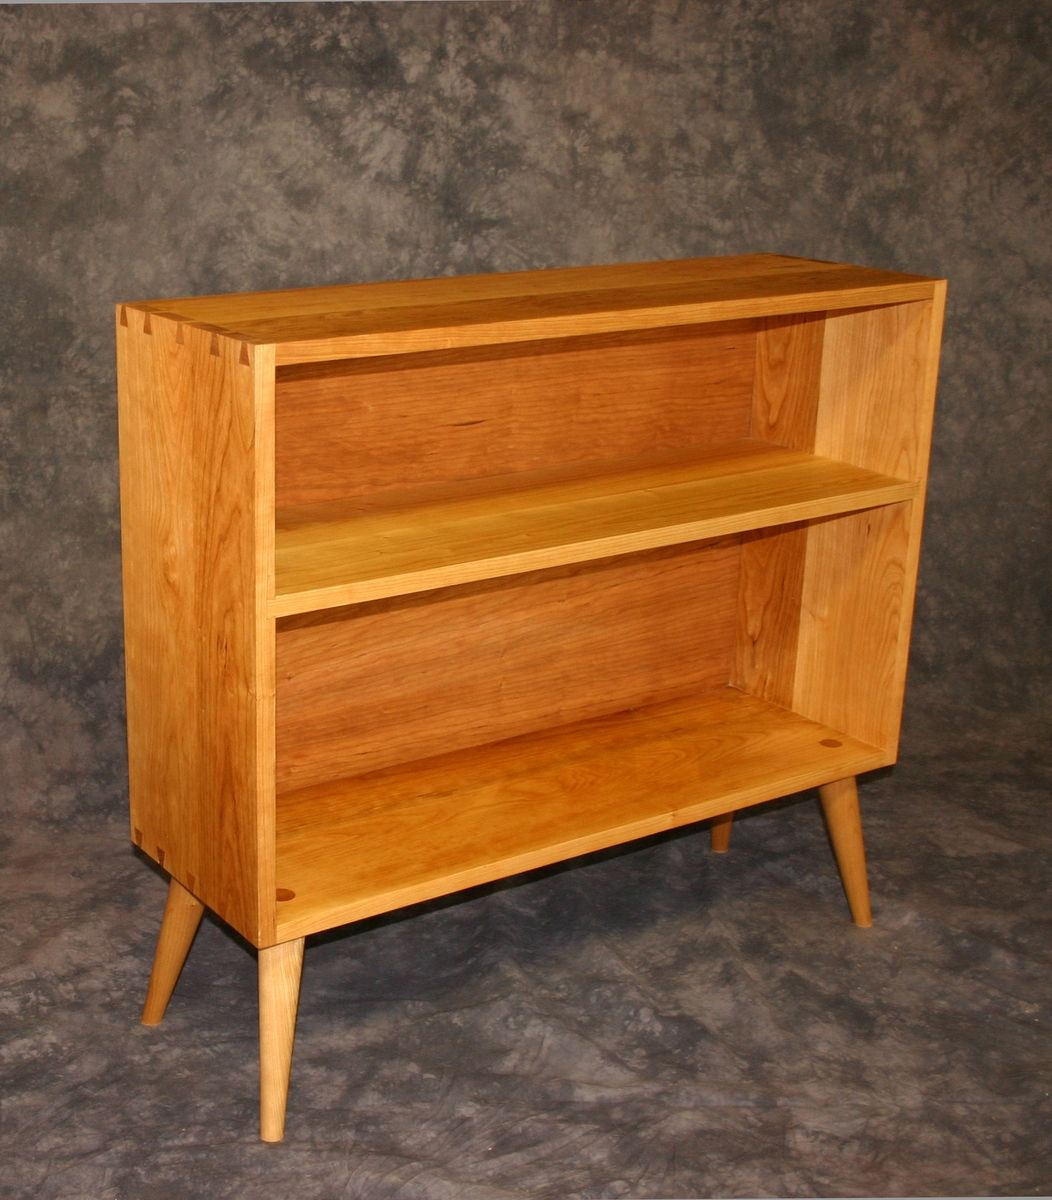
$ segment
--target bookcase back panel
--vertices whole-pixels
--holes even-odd
[[[277,627],[277,784],[284,791],[578,720],[686,695],[728,682],[734,650],[739,545],[736,539],[651,552],[349,608],[332,613],[280,619]]]
[[[809,525],[802,522],[748,533],[743,536],[738,591],[738,635],[732,684],[757,697],[788,709],[793,707],[805,560]]]
[[[765,318],[758,324],[752,436],[786,447],[810,452],[814,451],[825,325],[825,313]]]
[[[279,507],[327,501],[416,485],[479,478],[571,463],[621,458],[685,446],[725,442],[749,435],[756,350],[755,322],[733,322],[714,325],[565,339],[553,342],[447,351],[281,368],[277,372],[276,500]]]

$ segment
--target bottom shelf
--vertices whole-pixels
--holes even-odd
[[[592,720],[310,788],[279,798],[277,820],[277,886],[284,899],[277,904],[277,940],[302,936],[697,821],[888,764],[889,753],[728,687],[714,692]]]

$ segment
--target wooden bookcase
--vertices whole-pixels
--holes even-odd
[[[677,826],[712,819],[713,848],[726,849],[734,810],[817,786],[854,917],[870,923],[855,776],[896,759],[945,289],[941,280],[760,253],[756,255],[130,303],[117,307],[123,550],[132,839],[172,876],[143,1021],[160,1021],[205,905],[259,949],[262,1137],[281,1139],[305,935]]]

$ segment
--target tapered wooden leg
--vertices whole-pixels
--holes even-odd
[[[819,787],[819,794],[839,871],[854,923],[862,928],[872,926],[869,891],[857,788],[854,776]]]
[[[141,1020],[143,1025],[154,1026],[162,1020],[190,947],[203,915],[204,905],[172,877],[170,883],[164,915],[158,936],[154,960]]]
[[[304,940],[300,938],[258,951],[260,1050],[260,1128],[262,1141],[279,1142],[283,1138],[286,1107],[301,976]]]
[[[712,851],[716,853],[724,853],[729,850],[734,813],[730,812],[719,816],[712,820],[710,826],[710,846]]]

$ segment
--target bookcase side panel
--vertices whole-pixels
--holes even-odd
[[[936,324],[941,331],[941,304],[937,313],[935,299],[826,314],[814,453],[922,484],[926,478],[934,399],[933,354],[937,360],[938,346]]]
[[[131,824],[133,840],[203,902],[255,944],[272,937],[274,916],[273,781],[273,643],[263,618],[273,576],[272,547],[268,559],[266,497],[272,497],[272,441],[267,428],[273,353],[130,308],[118,310],[119,426]]]
[[[811,523],[807,526],[792,710],[888,751],[890,762],[896,749],[903,694],[901,663],[905,613],[909,597],[908,558],[912,502],[905,502]]]
[[[897,751],[920,542],[942,314],[943,287],[935,285],[932,300],[827,315],[815,439],[815,453],[917,482],[917,500],[813,524],[808,532],[793,708],[885,750],[891,760]]]

